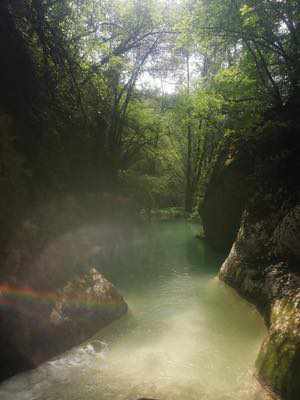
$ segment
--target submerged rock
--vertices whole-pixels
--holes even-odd
[[[158,399],[148,398],[140,398],[137,400],[156,400]]]
[[[67,283],[64,288],[55,292],[37,292],[27,288],[21,288],[6,286],[1,286],[0,295],[0,322],[1,334],[0,345],[2,357],[0,363],[0,378],[4,379],[20,371],[35,367],[50,358],[80,343],[95,334],[98,330],[127,312],[127,305],[122,297],[110,282],[94,269],[90,271]]]

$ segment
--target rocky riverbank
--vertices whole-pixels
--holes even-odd
[[[255,304],[264,317],[270,333],[263,344],[256,363],[258,378],[276,393],[280,395],[285,399],[298,400],[300,392],[300,277],[286,259],[275,260],[274,248],[272,246],[280,229],[283,234],[290,235],[290,240],[286,244],[291,244],[296,239],[295,235],[299,235],[300,229],[293,231],[293,227],[300,226],[300,206],[292,210],[280,221],[274,216],[256,221],[250,220],[250,214],[245,212],[237,238],[228,257],[222,266],[219,276],[224,281],[235,288],[244,297]],[[280,238],[280,244],[284,243],[285,238]],[[295,247],[295,253],[300,250]],[[284,230],[285,225],[290,229]]]
[[[269,329],[269,333],[262,346],[256,362],[257,378],[276,395],[286,400],[298,400],[300,395],[300,253],[299,161],[299,146],[297,136],[299,124],[292,124],[278,124],[277,128],[268,129],[267,125],[262,130],[260,136],[241,142],[235,146],[226,146],[220,156],[209,184],[204,203],[201,209],[206,235],[211,244],[220,250],[231,250],[220,271],[219,278],[237,290],[239,294],[254,303],[263,316]]]
[[[129,235],[125,216],[122,226],[102,214],[112,215],[111,208],[100,196],[87,195],[78,199],[71,196],[42,205],[20,222],[13,235],[5,246],[1,248],[0,301],[0,349],[1,353],[0,368],[0,381],[21,371],[29,369],[85,340],[107,324],[126,312],[127,305],[112,284],[103,277],[111,259],[126,243],[124,237]],[[98,271],[90,268],[96,256]]]

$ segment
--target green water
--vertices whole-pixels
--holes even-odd
[[[264,324],[253,308],[215,278],[221,260],[201,242],[195,238],[196,226],[183,222],[157,224],[128,238],[127,246],[120,248],[106,272],[107,277],[111,279],[124,296],[130,308],[129,314],[102,330],[93,339],[32,371],[21,374],[3,383],[0,387],[0,398],[4,400],[128,400],[146,397],[169,400],[260,400],[265,396],[253,377],[254,362],[265,332]]]

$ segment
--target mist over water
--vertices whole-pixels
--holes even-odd
[[[181,221],[153,225],[131,237],[126,248],[122,248],[112,259],[109,268],[105,268],[106,277],[111,280],[124,296],[130,308],[129,314],[102,330],[89,341],[32,371],[18,375],[0,385],[0,399],[7,400],[106,400],[121,399],[132,400],[142,397],[173,400],[260,400],[266,397],[253,377],[254,362],[266,330],[262,320],[253,308],[215,278],[221,261],[205,244],[195,239],[196,226]],[[101,260],[96,257],[92,260],[102,269]]]

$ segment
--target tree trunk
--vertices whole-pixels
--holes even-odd
[[[191,111],[189,108],[188,112],[188,116],[187,139],[187,156],[186,175],[186,179],[185,202],[185,211],[191,213],[193,208],[193,198],[194,192],[193,194],[192,171],[192,136],[191,115]],[[187,94],[189,99],[190,93],[190,75],[189,52],[187,51],[186,59],[187,81]]]

